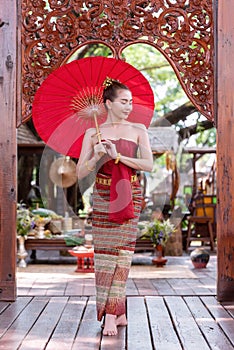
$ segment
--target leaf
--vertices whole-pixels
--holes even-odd
[[[84,244],[84,240],[85,242],[84,238],[78,237],[64,237],[65,242],[67,246],[75,246]]]

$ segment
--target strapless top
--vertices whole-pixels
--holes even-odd
[[[130,157],[132,158],[136,158],[137,154],[138,145],[133,141],[121,138],[117,140],[112,140],[110,141],[116,145],[117,152],[124,156]],[[111,157],[108,156],[103,156],[98,165],[98,172],[108,175],[112,175],[113,169],[116,170],[115,160],[109,158]],[[134,170],[121,163],[119,164],[121,164],[129,169],[130,175],[131,176]]]
[[[117,165],[114,160],[107,156],[103,156],[98,165],[98,171],[97,176],[103,174],[111,178],[110,193],[109,218],[110,221],[115,222],[121,224],[130,219],[134,217],[134,209],[132,199],[131,176],[136,174],[136,170],[122,163],[120,157],[120,161]],[[116,146],[117,152],[124,156],[132,158],[136,158],[137,156],[138,145],[133,141],[122,138],[116,140],[111,140]]]

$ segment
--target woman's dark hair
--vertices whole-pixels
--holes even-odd
[[[116,80],[112,79],[109,80],[111,81],[107,84],[109,85],[105,87],[103,93],[103,101],[105,105],[106,100],[109,100],[113,102],[113,101],[117,96],[117,91],[122,89],[131,91],[130,90],[127,86]]]

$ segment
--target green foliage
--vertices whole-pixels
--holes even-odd
[[[215,128],[211,128],[213,129],[203,130],[201,129],[196,135],[196,142],[198,146],[207,146],[211,147],[215,145],[216,143],[216,130]],[[197,129],[198,131],[199,129],[199,124]]]
[[[106,46],[102,44],[95,44],[91,46],[88,52],[84,55],[84,57],[97,56],[104,56],[106,57],[111,56],[111,50]]]
[[[147,226],[144,232],[144,234],[142,238],[149,238],[152,242],[154,246],[161,245],[165,246],[165,245],[169,238],[175,230],[175,226],[171,223],[169,219],[161,221],[161,220],[156,219]]]
[[[81,237],[75,237],[69,236],[65,236],[64,239],[67,246],[74,246],[83,245],[85,241],[85,239]]]
[[[26,206],[26,205],[21,203],[17,205],[17,225],[16,229],[18,235],[25,236],[29,233],[31,229],[35,227],[35,226],[44,225],[50,222],[51,219],[57,219],[62,218],[61,216],[57,215],[54,211],[47,209],[41,208],[30,211]]]
[[[33,223],[33,216],[27,208],[22,204],[18,204],[17,209],[17,218],[16,225],[17,223],[16,231],[17,229],[17,234],[22,236],[26,236],[32,227]]]
[[[43,208],[39,208],[37,209],[33,209],[32,212],[33,215],[41,217],[50,217],[52,219],[60,219],[63,217],[57,214],[53,211],[48,209]]]
[[[156,104],[155,108],[157,116],[163,116],[167,112],[177,107],[183,103],[187,100],[187,98],[177,78],[173,69],[169,63],[163,55],[152,46],[144,44],[135,44],[127,47],[123,52],[125,60],[134,66],[138,69],[145,75],[152,87],[154,91]]]

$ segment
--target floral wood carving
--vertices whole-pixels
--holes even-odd
[[[23,108],[22,123],[31,117],[32,104],[35,93],[42,82],[51,72],[66,62],[70,55],[80,47],[95,42],[103,43],[111,49],[114,57],[121,59],[123,49],[134,43],[144,43],[152,45],[166,57],[172,66],[186,93],[198,110],[209,119],[213,121],[213,17],[212,0],[155,0],[151,1],[137,0],[115,0],[111,1],[105,0],[88,0],[84,1],[78,0],[22,0],[22,90]]]

